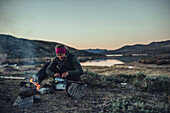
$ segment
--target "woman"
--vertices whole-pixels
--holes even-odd
[[[56,55],[53,61],[44,65],[42,69],[37,73],[37,75],[39,78],[39,83],[48,76],[55,77],[53,78],[58,77],[67,78],[69,80],[73,80],[77,81],[80,80],[80,75],[83,74],[83,71],[78,59],[77,58],[76,56],[69,52],[67,48],[63,45],[57,45],[55,48]]]
[[[60,77],[63,78],[62,80],[66,81],[67,82],[67,80],[79,81],[80,79],[80,75],[83,74],[83,71],[81,66],[76,56],[69,52],[67,48],[63,45],[57,45],[55,48],[56,56],[53,61],[46,64],[45,64],[35,76],[31,76],[40,84],[47,76],[50,76],[54,78],[56,77]],[[55,88],[58,90],[60,90],[67,91],[68,95],[74,98],[80,98],[84,96],[86,90],[87,84],[79,84],[73,83],[69,82],[71,83],[65,83],[67,84],[62,85],[59,83],[60,85],[54,86],[57,84],[53,84],[54,88]],[[30,90],[31,90],[33,90],[28,88],[29,90],[25,91],[25,88],[24,91],[20,93],[20,96],[26,93],[27,94],[28,92],[29,96],[34,94],[35,92],[33,91],[30,95]],[[44,89],[40,90],[42,89],[38,90],[40,94],[44,94],[45,90]],[[24,86],[26,83],[27,82],[23,82],[19,84],[24,87]],[[65,78],[67,78],[67,79],[63,79]]]

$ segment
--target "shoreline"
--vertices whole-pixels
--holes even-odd
[[[82,66],[84,71],[88,70],[99,74],[106,75],[123,74],[130,74],[134,75],[132,74],[142,73],[149,76],[170,76],[170,65],[163,65],[147,64],[143,64],[136,62],[132,62],[130,63],[118,64],[110,66]]]

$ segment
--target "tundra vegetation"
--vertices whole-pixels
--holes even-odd
[[[24,80],[12,80],[0,79],[0,111],[5,113],[12,112],[22,113],[25,112],[38,112],[42,113],[47,112],[91,112],[91,113],[98,112],[100,113],[105,112],[117,112],[115,113],[129,112],[136,113],[134,112],[145,113],[169,113],[170,109],[170,77],[168,73],[169,69],[168,65],[164,66],[158,66],[151,68],[149,64],[146,70],[143,66],[147,64],[138,64],[133,63],[133,68],[126,64],[122,65],[117,65],[109,67],[105,66],[83,66],[84,73],[81,77],[81,81],[86,83],[88,86],[87,91],[84,97],[80,99],[74,99],[68,96],[63,92],[54,91],[54,92],[50,94],[40,95],[41,99],[39,103],[34,103],[33,106],[28,107],[23,109],[17,108],[12,106],[16,98],[17,98],[20,87],[19,83]],[[0,75],[22,76],[31,75],[42,67],[42,65],[38,65],[34,66],[29,65],[27,66],[12,66],[14,67],[9,66],[1,67]],[[42,87],[45,82],[49,81],[50,78],[47,78],[40,84]],[[145,72],[156,72],[150,75]],[[114,73],[106,73],[111,71]]]
[[[161,93],[165,95],[166,100],[165,102],[160,104],[159,102],[157,105],[157,99],[150,101],[148,101],[149,97],[149,95],[147,94],[143,95],[129,96],[125,96],[124,98],[120,98],[112,99],[112,98],[103,105],[101,110],[100,111],[101,113],[104,112],[129,112],[150,113],[160,113],[158,112],[164,113],[168,113],[170,110],[169,102],[170,86],[170,77],[166,76],[158,76],[156,77],[152,76],[148,76],[144,74],[141,72],[134,75],[121,74],[109,75],[111,76],[100,75],[96,73],[90,72],[86,71],[88,72],[85,72],[81,79],[88,84],[95,87],[108,88],[113,88],[118,87],[117,84],[119,84],[126,85],[131,84],[135,87],[136,87],[139,92],[159,93]]]

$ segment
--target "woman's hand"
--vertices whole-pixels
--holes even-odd
[[[60,74],[59,73],[55,73],[54,76],[55,77],[60,77]]]
[[[63,74],[62,72],[62,78],[66,78],[69,74],[68,72],[64,72]]]

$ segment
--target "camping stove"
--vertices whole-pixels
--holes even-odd
[[[67,79],[63,79],[59,77],[57,77],[55,78],[54,89],[55,89],[59,91],[65,91],[67,86]]]

